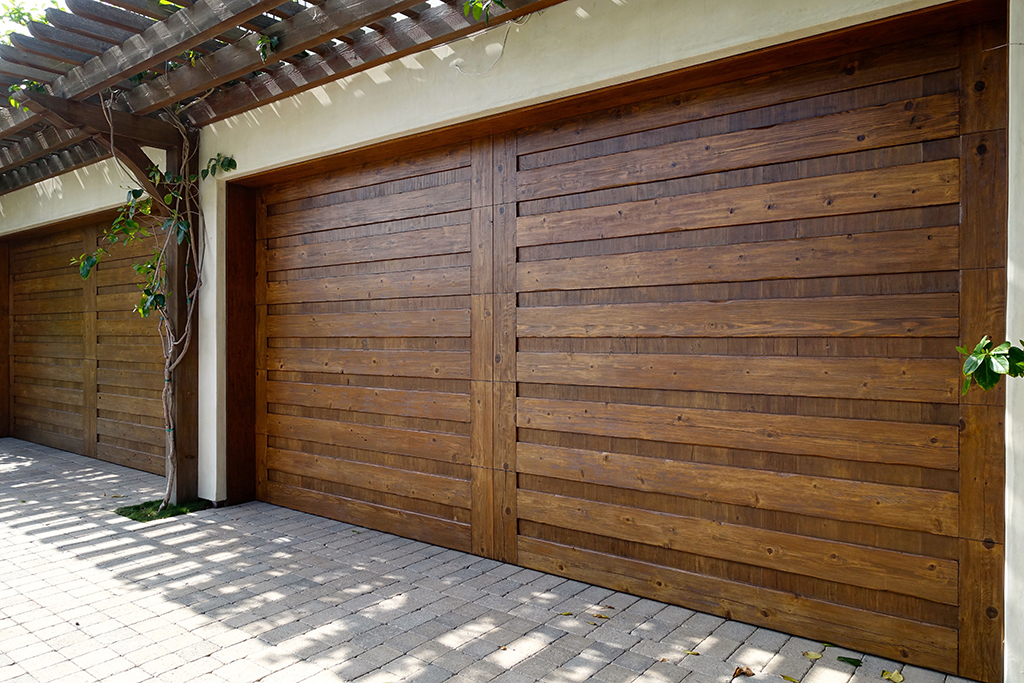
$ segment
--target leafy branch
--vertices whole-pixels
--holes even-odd
[[[963,367],[964,380],[962,387],[962,395],[967,393],[974,382],[985,391],[995,388],[1003,375],[1018,377],[1024,375],[1024,349],[1012,345],[1010,341],[1006,341],[994,347],[991,339],[986,334],[971,352],[965,347],[957,347],[957,352],[966,357]],[[1024,347],[1024,339],[1020,344]]]
[[[482,17],[485,23],[489,22],[491,7],[496,6],[506,10],[507,8],[503,0],[465,0],[463,9],[464,15],[468,17],[472,13],[474,20],[479,21]]]
[[[21,83],[12,85],[8,87],[8,100],[11,107],[25,111],[29,111],[27,107],[21,104],[15,96],[19,93],[26,90],[42,93],[47,93],[44,84],[31,80],[23,80]]]

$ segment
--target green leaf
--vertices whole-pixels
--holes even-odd
[[[823,655],[821,653],[812,651],[806,651],[802,653],[804,657],[810,660],[816,660],[821,659]]]
[[[966,377],[972,375],[982,363],[984,359],[984,356],[979,354],[972,354],[965,360],[963,368],[963,373]]]
[[[781,678],[789,683],[799,683],[798,679],[792,677],[787,675],[781,675]]]
[[[839,656],[838,655],[837,660],[841,662],[846,663],[858,669],[863,664],[863,660],[851,658],[847,657]]]
[[[1004,355],[994,355],[987,358],[987,363],[992,371],[999,374],[1007,374],[1009,370],[1009,359]]]
[[[80,274],[83,280],[88,278],[92,269],[96,266],[97,262],[96,256],[90,254],[83,257],[80,264],[79,269]]]
[[[204,168],[201,172],[201,178],[204,180],[208,177],[209,171],[205,169]]]
[[[968,375],[964,380],[962,387],[961,396],[966,395],[971,385],[972,377]]]
[[[470,0],[466,0],[464,4],[464,16],[468,17],[470,13],[471,7],[471,2]],[[13,102],[13,97],[12,100]]]
[[[473,4],[472,11],[474,20],[478,21],[481,19],[483,11],[481,6],[477,4]]]
[[[1011,347],[1011,343],[1008,341],[1007,340],[993,349],[989,352],[993,355],[1006,355]]]
[[[974,349],[974,353],[978,353],[986,349],[990,346],[991,342],[990,338],[986,334],[979,342]]]
[[[957,346],[956,349],[960,354],[965,355],[969,355],[969,353],[966,348],[962,346]]]
[[[995,387],[998,383],[1000,378],[1000,374],[993,372],[988,363],[982,363],[972,375],[982,389],[987,391]]]

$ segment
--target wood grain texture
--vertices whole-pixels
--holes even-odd
[[[142,320],[131,311],[138,295],[120,296],[116,305],[99,293],[116,286],[133,288],[138,279],[131,266],[139,247],[122,250],[114,247],[89,278],[83,280],[70,258],[97,248],[105,223],[94,217],[70,228],[10,239],[2,244],[19,264],[3,278],[9,289],[8,369],[11,380],[9,391],[12,427],[17,435],[81,454],[161,474],[164,430],[154,428],[150,421],[161,416],[157,397],[163,381],[156,372],[161,361],[154,319]],[[148,360],[153,364],[146,367],[138,362]]]

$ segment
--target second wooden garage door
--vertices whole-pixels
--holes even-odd
[[[112,248],[89,279],[83,280],[71,260],[104,244],[103,229],[110,223],[97,220],[81,227],[14,239],[9,242],[11,351],[10,366],[11,434],[16,437],[162,475],[164,471],[164,431],[160,398],[163,362],[155,319],[143,319],[132,310],[138,299],[137,276],[131,266],[138,257],[150,254],[154,245],[148,241]]]
[[[958,396],[956,345],[1000,328],[1005,229],[984,195],[1005,180],[1005,133],[992,92],[1002,87],[989,56],[1006,39],[1002,25],[946,33],[698,90],[685,86],[666,97],[265,188],[258,235],[259,422],[260,494],[266,500],[962,675],[996,678],[1001,638],[1001,397]]]

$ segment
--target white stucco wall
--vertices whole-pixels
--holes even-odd
[[[9,234],[89,215],[118,207],[125,202],[127,190],[137,186],[129,175],[112,158],[44,181],[0,197],[0,235]],[[163,167],[166,157],[164,151],[148,148],[143,149],[156,165]]]
[[[1024,379],[1014,379],[1007,382],[1006,431],[1006,500],[1005,595],[1004,614],[1006,626],[1005,639],[1005,679],[1007,683],[1021,683],[1024,679],[1024,565]],[[1024,337],[1024,199],[1020,190],[1024,185],[1024,44],[1024,0],[1010,0],[1010,59],[1009,166],[1009,206],[1007,286],[1007,337],[1015,342]]]

